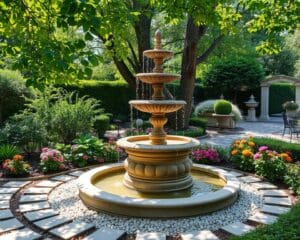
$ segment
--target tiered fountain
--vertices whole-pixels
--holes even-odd
[[[134,108],[147,113],[151,113],[150,123],[154,126],[150,135],[131,136],[118,140],[117,145],[124,149],[128,155],[124,165],[118,164],[97,168],[81,175],[79,187],[80,197],[87,206],[96,210],[106,211],[125,215],[151,217],[163,217],[186,216],[209,212],[222,208],[230,204],[236,199],[238,188],[232,178],[228,179],[220,172],[215,171],[208,167],[198,165],[193,167],[189,155],[192,149],[200,145],[199,141],[195,139],[181,136],[167,135],[163,129],[168,120],[164,114],[177,111],[185,105],[186,101],[165,100],[163,92],[164,84],[180,79],[180,75],[163,73],[163,62],[174,54],[170,51],[161,49],[161,35],[158,30],[155,34],[155,49],[145,51],[144,55],[153,60],[155,66],[152,73],[143,73],[137,74],[137,78],[141,81],[152,85],[153,91],[152,100],[134,100],[129,102]],[[203,193],[199,187],[199,180],[212,184],[214,190]],[[194,177],[198,181],[193,181]]]

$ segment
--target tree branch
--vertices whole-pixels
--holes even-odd
[[[197,57],[196,61],[196,65],[197,65],[205,61],[211,53],[222,41],[225,36],[222,34],[220,35],[216,38],[214,40],[211,44],[201,55]]]
[[[127,40],[128,45],[130,49],[133,59],[132,61],[131,59],[129,60],[133,63],[131,63],[136,72],[138,72],[139,66],[139,62],[137,58],[136,54],[131,43],[129,43],[131,42]]]

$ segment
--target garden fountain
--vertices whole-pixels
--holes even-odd
[[[192,149],[200,145],[198,140],[183,136],[167,135],[164,130],[164,126],[167,122],[166,113],[176,112],[185,105],[186,101],[165,100],[163,92],[164,84],[180,79],[180,75],[163,73],[163,62],[174,54],[161,48],[161,35],[158,30],[155,34],[155,49],[144,51],[144,55],[153,60],[155,66],[152,73],[137,73],[137,78],[141,81],[152,85],[153,93],[151,100],[133,100],[128,103],[138,110],[151,114],[150,122],[153,126],[152,134],[126,137],[117,141],[117,145],[125,150],[128,156],[124,164],[114,164],[93,169],[82,175],[79,180],[79,194],[83,202],[89,207],[98,211],[105,211],[125,215],[144,217],[164,217],[187,216],[206,213],[220,209],[234,202],[238,194],[239,185],[235,178],[224,171],[202,165],[193,165],[189,157]],[[211,186],[210,191],[202,191],[203,184]]]

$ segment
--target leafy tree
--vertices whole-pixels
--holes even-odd
[[[223,59],[215,63],[205,75],[205,81],[206,86],[211,88],[212,90],[226,95],[232,96],[235,104],[238,92],[242,90],[247,90],[257,88],[264,76],[264,72],[262,67],[260,63],[256,59],[252,58],[238,57],[230,57],[232,58]]]

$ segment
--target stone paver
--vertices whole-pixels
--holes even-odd
[[[14,217],[11,211],[9,210],[11,209],[6,209],[4,210],[0,210],[0,220],[2,220],[12,218]]]
[[[48,199],[48,195],[46,194],[37,195],[33,194],[35,195],[22,195],[19,201],[19,203],[29,203],[36,202],[47,201]]]
[[[259,178],[251,176],[247,176],[243,177],[241,177],[238,179],[244,182],[247,183],[261,182],[262,180]]]
[[[12,198],[13,194],[2,194],[1,193],[0,198],[1,201],[6,200],[10,200]]]
[[[1,187],[18,188],[24,187],[26,185],[30,183],[30,181],[10,181],[8,182],[1,186]]]
[[[265,224],[270,224],[274,223],[277,219],[277,218],[278,217],[267,214],[261,213],[257,213],[254,215],[249,217],[248,220]]]
[[[50,206],[48,202],[46,201],[42,202],[34,203],[24,204],[19,205],[19,208],[20,212],[28,212],[32,211],[45,209],[50,208]]]
[[[11,219],[5,220],[0,222],[0,233],[1,233],[17,229],[24,227],[22,226],[24,225],[15,218],[13,218]]]
[[[261,212],[277,215],[283,214],[288,212],[289,210],[290,212],[290,208],[284,207],[275,206],[271,205],[263,205],[263,206],[260,210]]]
[[[56,236],[57,236],[63,239],[69,239],[79,235],[95,227],[93,224],[89,224],[84,222],[73,222],[68,224],[67,224],[57,228],[52,229],[54,230],[49,231]]]
[[[71,222],[71,220],[61,216],[53,216],[55,217],[47,218],[33,223],[36,225],[36,226],[44,230],[48,230],[61,225],[66,223]]]
[[[288,195],[289,194],[282,190],[263,190],[259,192],[262,193],[263,196],[267,196],[282,197],[287,197]]]
[[[279,188],[277,186],[267,182],[260,182],[256,183],[252,183],[251,186],[255,187],[257,190],[268,189],[275,189]]]
[[[288,198],[281,198],[271,197],[268,197],[264,198],[264,203],[269,204],[279,205],[284,206],[292,206],[292,203],[290,199]]]
[[[254,229],[256,229],[252,226],[251,226],[244,224],[240,222],[235,222],[237,223],[234,223],[223,227],[221,228],[227,232],[231,233],[231,234],[239,236],[244,234]]]
[[[20,188],[13,188],[15,187],[9,188],[2,188],[1,186],[0,190],[0,194],[12,194],[16,193],[19,189]]]
[[[84,171],[82,171],[78,170],[80,171],[75,171],[67,174],[70,175],[74,177],[78,177],[84,173]]]
[[[41,235],[35,232],[34,232],[28,228],[24,228],[24,229],[13,231],[7,234],[3,235],[0,236],[0,240],[31,240],[40,239],[41,237]]]
[[[184,233],[180,235],[182,240],[219,240],[219,238],[214,234],[210,231],[208,230],[204,230],[200,231],[187,233]]]
[[[10,201],[8,200],[0,200],[0,209],[5,209],[10,208]]]
[[[29,212],[24,214],[25,218],[29,219],[28,220],[32,222],[36,221],[50,217],[51,217],[55,216],[59,214],[58,212],[53,210],[54,209],[46,209],[42,210]]]
[[[47,187],[51,188],[56,187],[62,183],[63,182],[58,181],[44,180],[43,180],[39,182],[34,186],[37,187]]]
[[[245,174],[234,171],[229,171],[230,174],[236,177],[240,177],[244,175]]]
[[[120,230],[112,229],[100,229],[98,230],[84,238],[83,240],[103,240],[101,239],[110,240],[117,240],[125,234],[125,232]]]
[[[166,240],[166,235],[163,233],[149,232],[151,233],[137,233],[136,238],[136,240]]]
[[[50,179],[52,180],[61,181],[61,182],[65,182],[75,179],[75,177],[68,175],[58,175],[60,176],[56,176]]]
[[[38,187],[31,187],[33,188],[29,188],[23,193],[26,194],[49,194],[51,192],[52,188]]]

